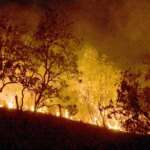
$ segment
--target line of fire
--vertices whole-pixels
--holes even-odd
[[[14,109],[20,111],[29,111],[36,113],[51,114],[58,117],[63,117],[68,119],[95,125],[118,131],[135,133],[140,134],[150,134],[150,71],[148,55],[143,55],[142,63],[136,66],[132,65],[125,67],[121,67],[114,62],[105,51],[97,51],[98,47],[94,46],[91,42],[86,41],[83,34],[78,34],[75,29],[80,28],[80,21],[78,17],[74,17],[70,14],[73,8],[68,5],[59,8],[55,6],[47,8],[43,10],[36,7],[10,5],[6,6],[1,6],[0,15],[0,107],[10,109]],[[89,28],[88,32],[93,32]],[[79,8],[74,7],[75,10]]]

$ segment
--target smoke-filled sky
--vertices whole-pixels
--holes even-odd
[[[76,9],[75,15],[78,14],[79,21],[77,24],[79,32],[83,35],[86,40],[85,41],[96,47],[96,48],[100,55],[103,53],[109,56],[109,58],[118,63],[124,64],[128,63],[129,65],[138,64],[144,61],[144,63],[150,63],[150,29],[149,31],[150,23],[150,1],[146,0],[107,0],[81,0],[79,8]]]
[[[60,7],[64,7],[68,13],[74,20],[74,30],[76,34],[80,37],[82,37],[86,44],[90,45],[96,49],[99,55],[103,54],[107,55],[109,59],[115,62],[120,65],[127,66],[131,66],[136,64],[145,63],[150,64],[150,29],[149,31],[150,23],[150,0],[48,0],[44,1],[40,0],[1,0],[0,2],[1,6],[13,5],[13,6],[17,4],[21,12],[22,6],[28,12],[24,18],[26,18],[34,23],[36,19],[38,20],[35,12],[35,8],[42,9],[49,6],[60,9]],[[28,9],[31,5],[31,7],[28,11]],[[31,9],[34,8],[34,11]]]

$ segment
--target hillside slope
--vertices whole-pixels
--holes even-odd
[[[140,149],[149,150],[150,148],[150,136],[142,136],[112,131],[94,126],[89,125],[79,122],[70,121],[62,118],[58,118],[53,116],[33,113],[29,112],[22,112],[11,110],[0,109],[0,149],[21,149],[27,150],[32,149],[30,150],[36,149],[65,150],[105,150],[134,150]]]

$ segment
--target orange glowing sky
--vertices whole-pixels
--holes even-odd
[[[11,2],[8,0],[6,1],[1,1],[1,13],[5,13],[9,15],[15,22],[26,23],[27,25],[27,30],[31,32],[35,29],[40,16],[42,10],[49,6],[50,8],[61,10],[62,8],[66,10],[70,18],[74,20],[74,29],[75,33],[85,41],[85,44],[89,44],[97,50],[100,56],[106,54],[109,58],[109,60],[113,61],[117,64],[124,66],[128,64],[129,66],[136,65],[143,63],[143,62],[149,64],[150,46],[150,33],[149,29],[150,23],[150,2],[146,0],[109,0],[70,0],[62,0],[50,1],[34,0],[30,1],[26,0],[16,0],[15,2]]]

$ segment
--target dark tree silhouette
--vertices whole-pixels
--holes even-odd
[[[10,84],[23,83],[23,79],[28,67],[28,71],[31,70],[33,70],[34,66],[32,63],[31,58],[32,51],[30,49],[29,51],[29,46],[25,45],[24,41],[21,40],[21,37],[24,33],[24,25],[20,27],[20,26],[13,24],[11,19],[4,15],[3,17],[1,14],[0,19],[0,79],[1,83],[0,88],[0,92],[2,92],[5,87]],[[22,109],[23,101],[20,107],[18,102],[17,104],[16,102],[16,108],[18,109]]]
[[[116,112],[116,110],[114,106],[114,104],[112,100],[111,100],[108,102],[110,103],[104,106],[102,104],[100,100],[98,103],[98,108],[100,115],[101,120],[102,122],[102,126],[106,128],[108,128],[108,124],[107,124],[109,119],[112,119],[112,116],[116,118],[117,119],[115,115],[114,116],[114,112]]]
[[[59,97],[59,93],[61,89],[66,87],[67,85],[65,81],[68,75],[71,74],[76,74],[78,73],[77,69],[77,65],[76,62],[77,58],[74,51],[72,50],[73,46],[72,48],[73,43],[77,45],[77,40],[72,35],[70,30],[69,30],[71,23],[69,22],[68,24],[67,18],[65,18],[64,14],[60,14],[55,10],[47,9],[49,10],[46,10],[40,22],[36,33],[35,34],[35,39],[37,43],[37,45],[34,49],[34,53],[36,58],[39,62],[41,67],[41,71],[37,71],[34,73],[38,76],[37,78],[38,86],[35,86],[34,93],[35,91],[35,111],[40,108],[44,106],[48,106],[49,99],[57,97]]]
[[[34,109],[36,111],[40,108],[44,106],[50,107],[49,100],[53,98],[60,98],[59,92],[67,86],[66,81],[68,77],[74,74],[78,74],[76,61],[77,59],[75,52],[75,45],[79,44],[77,39],[71,34],[70,27],[71,23],[67,21],[67,17],[63,13],[61,14],[54,10],[48,9],[43,14],[36,32],[32,36],[32,43],[27,43],[21,38],[24,33],[23,31],[24,29],[12,24],[9,20],[4,17],[1,18],[0,25],[0,79],[2,81],[0,89],[1,93],[6,85],[11,84],[17,83],[22,85],[22,96],[20,104],[19,104],[17,96],[16,103],[16,109],[23,109],[25,93],[26,90],[34,92],[35,96],[34,102],[35,100]]]
[[[138,79],[141,77],[141,73],[136,73],[129,71],[124,71],[126,72],[122,73],[123,78],[122,79],[120,88],[118,90],[118,95],[117,102],[116,106],[111,107],[111,110],[109,114],[110,117],[114,117],[118,120],[119,120],[122,125],[123,128],[127,131],[136,133],[145,134],[149,132],[150,130],[150,116],[149,111],[150,109],[147,107],[150,105],[149,96],[149,87],[145,87],[143,88],[141,87]],[[144,108],[143,105],[146,105],[147,109]],[[117,117],[118,115],[119,113],[119,118]],[[146,73],[145,78],[147,75]]]

